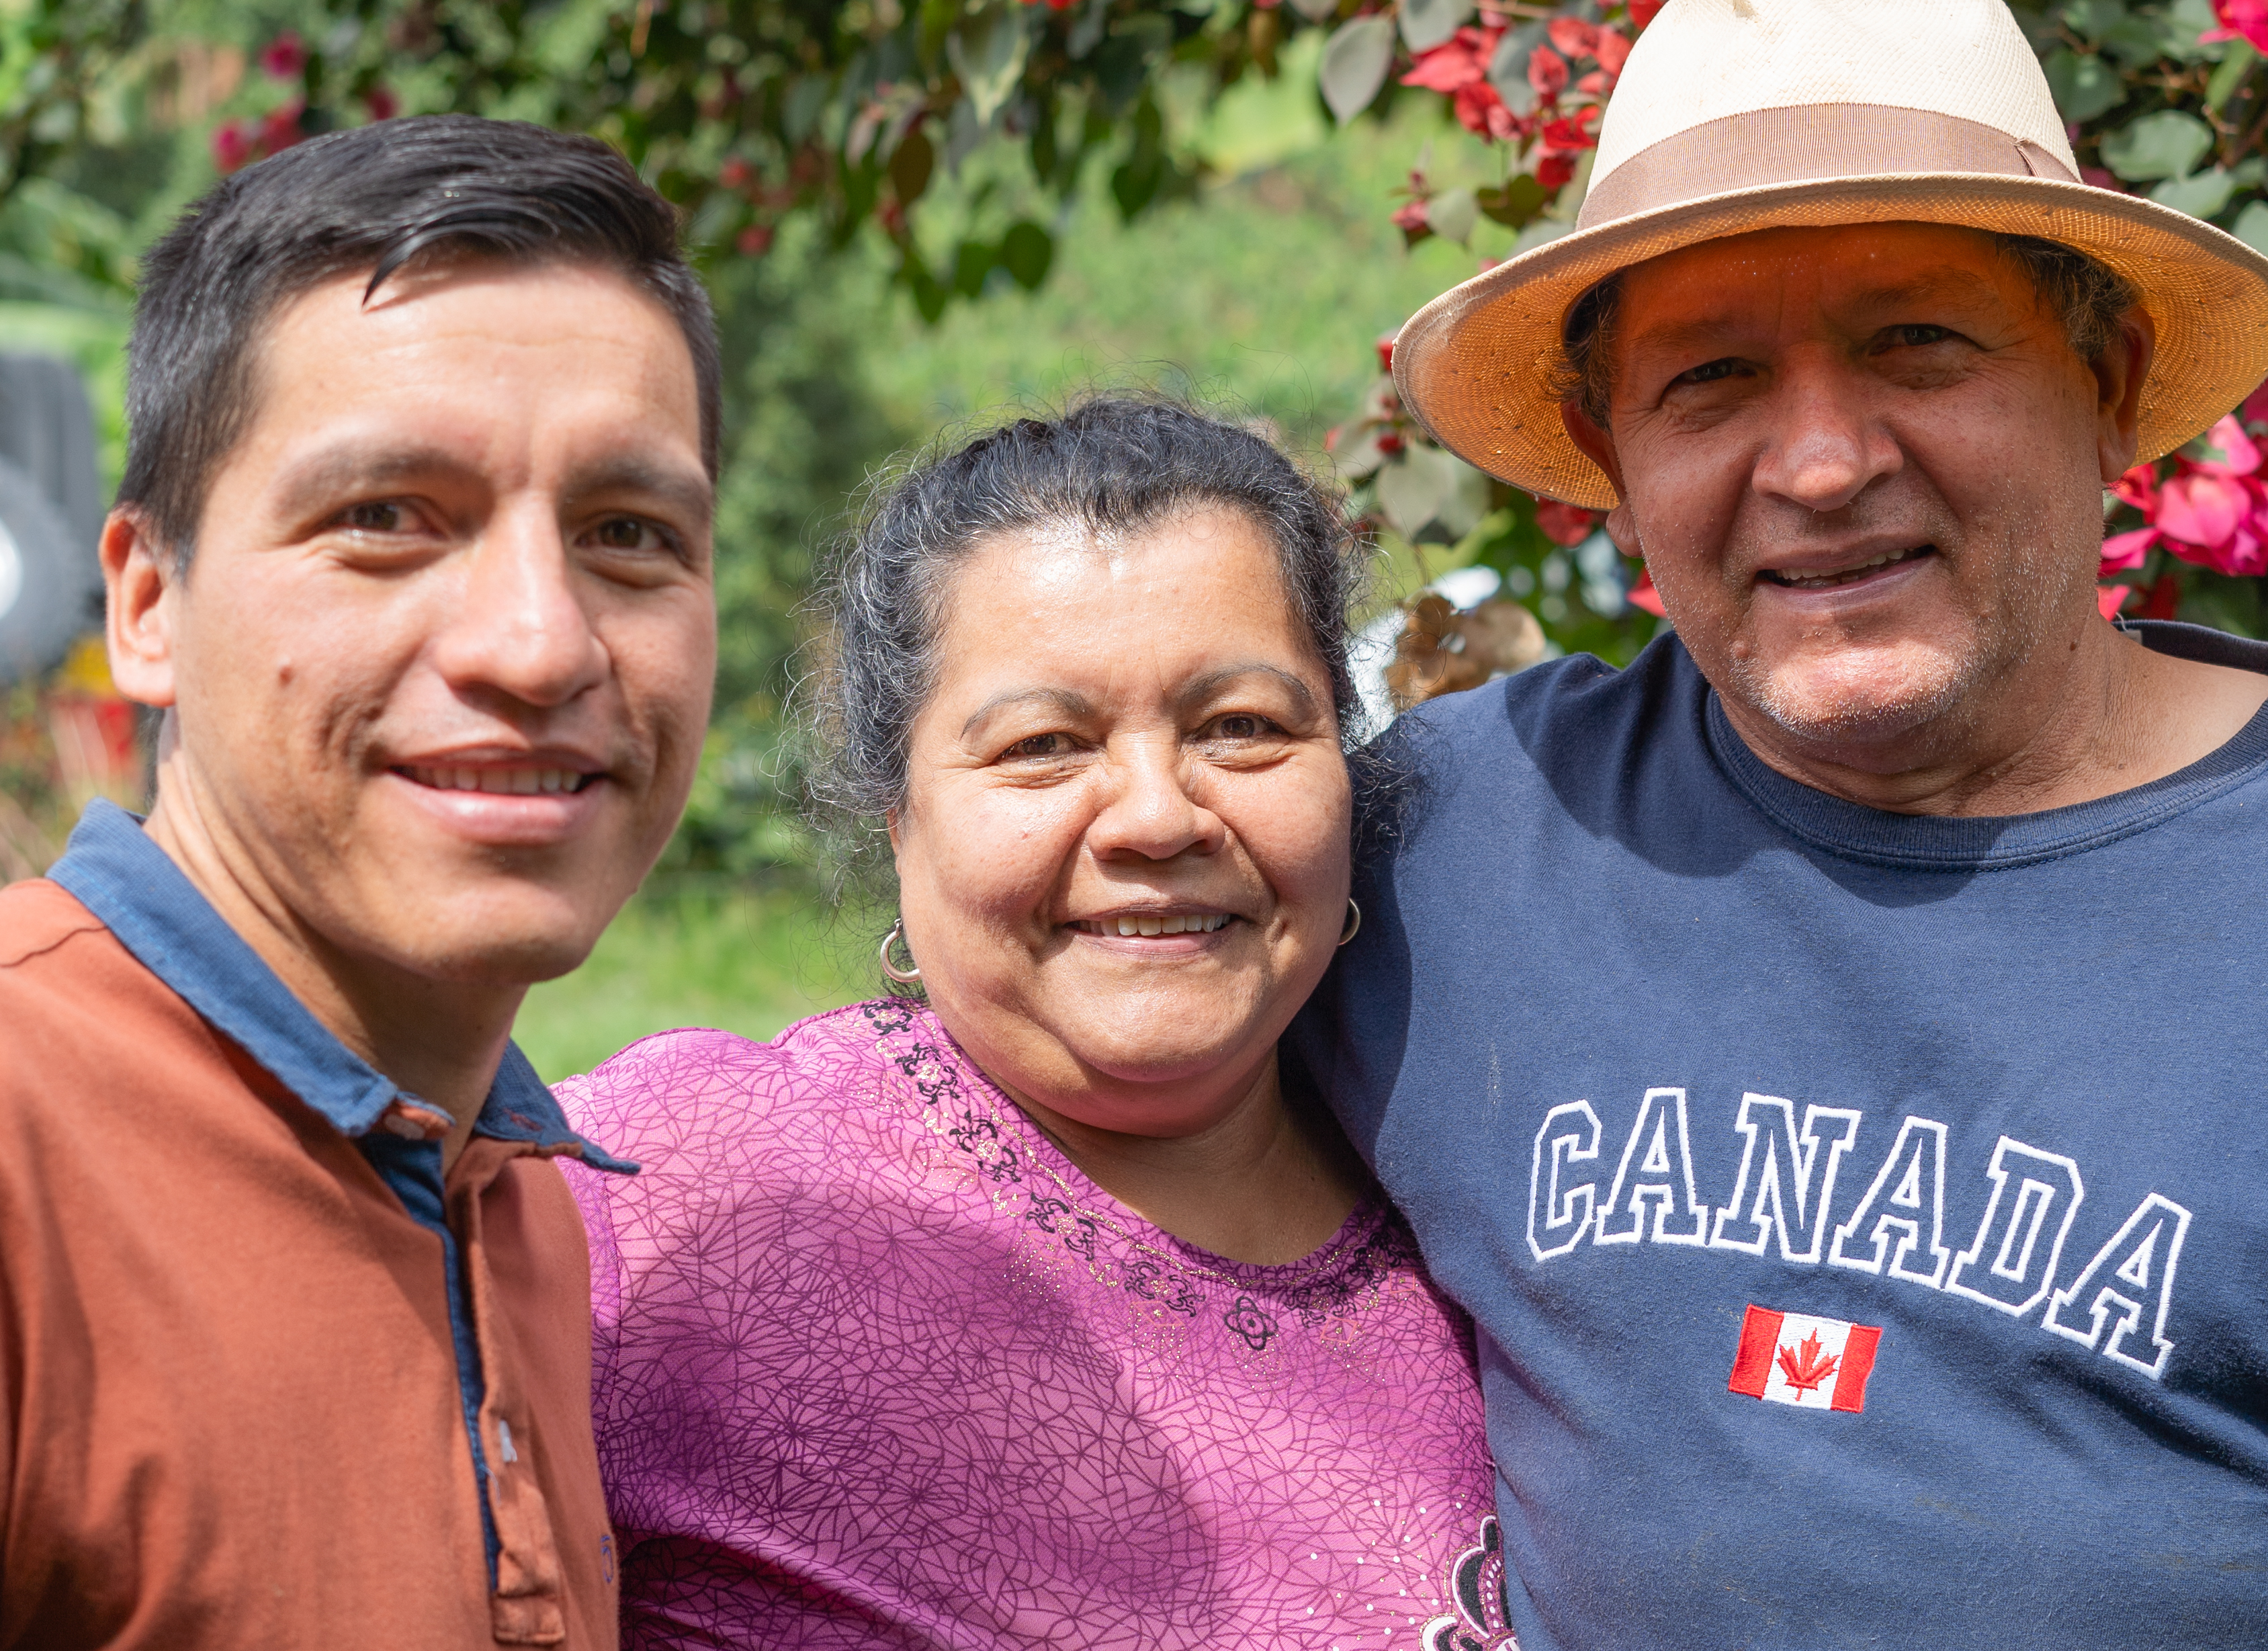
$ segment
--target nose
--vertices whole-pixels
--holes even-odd
[[[607,650],[578,595],[566,542],[552,512],[539,506],[497,514],[474,546],[436,652],[441,673],[460,692],[499,694],[526,705],[548,709],[562,706],[605,679],[610,667]]]
[[[1188,852],[1211,853],[1224,846],[1227,832],[1220,817],[1198,801],[1190,790],[1191,770],[1174,738],[1128,740],[1108,752],[1102,776],[1109,795],[1088,832],[1089,847],[1100,859],[1165,861]]]
[[[1770,436],[1752,476],[1755,488],[1816,512],[1835,512],[1851,504],[1875,482],[1902,468],[1902,450],[1871,404],[1869,382],[1861,366],[1828,350],[1795,353],[1783,366],[1771,400]]]

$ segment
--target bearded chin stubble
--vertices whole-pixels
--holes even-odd
[[[1967,534],[1960,550],[1940,549],[1952,578],[1960,616],[1934,635],[1899,632],[1830,642],[1823,648],[1771,659],[1737,642],[1727,658],[1732,691],[1799,743],[1845,748],[1900,740],[1933,726],[1955,743],[1979,715],[1991,687],[2018,671],[2062,630],[2080,559],[2056,546],[2058,523],[2036,510],[1992,535],[2002,542],[1988,548]],[[1992,571],[1984,580],[1965,578],[1964,559],[1980,557]],[[2093,557],[2088,555],[2083,583],[2093,586]]]

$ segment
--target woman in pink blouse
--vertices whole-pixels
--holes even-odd
[[[1278,1083],[1275,1043],[1360,916],[1349,903],[1351,695],[1343,638],[1360,560],[1333,499],[1256,437],[1171,406],[1101,400],[1054,422],[1026,420],[919,466],[879,498],[834,579],[819,790],[888,853],[901,916],[881,953],[900,994],[806,1021],[765,1045],[709,1031],[650,1038],[562,1089],[578,1125],[645,1166],[636,1178],[580,1176],[598,1303],[596,1419],[619,1544],[627,1646],[1413,1649],[1509,1647],[1469,1329],[1428,1283],[1405,1229],[1326,1117]]]

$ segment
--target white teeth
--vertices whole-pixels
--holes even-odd
[[[1138,914],[1093,920],[1082,920],[1073,925],[1086,932],[1123,937],[1147,937],[1219,932],[1230,919],[1226,914],[1155,916]]]
[[[558,794],[579,791],[585,777],[572,770],[520,769],[413,768],[403,770],[416,782],[434,789],[472,792],[504,795]]]
[[[1851,579],[1864,573],[1890,564],[1903,560],[1916,553],[1911,549],[1882,555],[1860,564],[1828,574],[1811,576],[1782,573],[1778,576],[1786,586],[1794,588],[1827,588]]]

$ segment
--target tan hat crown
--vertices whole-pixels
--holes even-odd
[[[2208,427],[2268,376],[2268,260],[2219,230],[2164,205],[2082,183],[2043,71],[2003,0],[1669,0],[1631,50],[1609,107],[1575,231],[1503,263],[1432,301],[1403,328],[1393,358],[1403,401],[1441,444],[1482,469],[1544,496],[1600,509],[1616,502],[1609,479],[1567,439],[1551,390],[1566,310],[1586,289],[1618,270],[1700,241],[1767,229],[1918,220],[2051,240],[2085,251],[2134,283],[2157,328],[2158,350],[2141,408],[2141,456],[2156,457]]]

